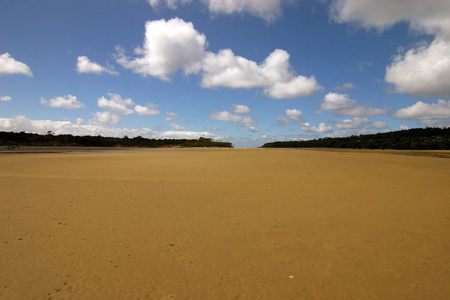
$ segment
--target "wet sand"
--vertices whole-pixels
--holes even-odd
[[[221,149],[217,150],[135,153],[57,153],[0,155],[0,299],[333,299],[444,299],[450,296],[450,159],[435,157],[394,155],[377,152],[264,149]]]

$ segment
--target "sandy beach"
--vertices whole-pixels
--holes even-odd
[[[214,149],[210,150],[127,153],[56,153],[0,154],[0,299],[444,299],[450,296],[450,159],[437,157],[396,155],[379,151],[324,151],[289,149]]]

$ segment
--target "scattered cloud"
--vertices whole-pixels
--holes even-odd
[[[47,100],[41,96],[40,100],[40,104],[42,105],[46,105],[52,107],[71,109],[77,109],[85,107],[85,105],[79,101],[78,101],[76,96],[73,96],[69,94],[69,95],[64,96],[60,96]]]
[[[305,97],[310,96],[321,89],[314,76],[309,77],[297,76],[291,71],[292,67],[289,62],[289,55],[285,50],[277,49],[268,56],[263,63],[259,64],[255,62],[234,54],[231,49],[220,50],[218,54],[208,53],[203,64],[203,73],[202,86],[206,88],[224,87],[233,88],[243,88],[247,89],[256,88],[264,88],[263,93],[274,99],[283,99]]]
[[[238,105],[232,104],[232,108],[233,112],[241,114],[246,114],[251,112],[249,111],[251,111],[249,107],[244,105]]]
[[[401,124],[399,128],[402,130],[407,130],[410,128],[407,126],[402,124],[402,126]]]
[[[274,99],[284,99],[304,97],[310,96],[321,89],[321,88],[314,76],[307,77],[295,74],[289,62],[289,54],[284,50],[276,49],[260,64],[234,54],[231,49],[220,50],[217,54],[206,51],[207,43],[205,35],[198,32],[191,23],[178,18],[168,20],[148,21],[146,25],[146,33],[143,47],[136,48],[135,52],[138,57],[133,59],[126,56],[123,48],[117,47],[117,62],[124,67],[144,76],[152,76],[166,81],[170,81],[170,75],[182,70],[185,75],[194,74],[201,72],[202,79],[201,84],[203,88],[212,88],[223,87],[235,89],[240,88],[248,89],[257,88],[262,88],[264,94]]]
[[[92,124],[107,125],[112,125],[119,124],[121,120],[120,116],[117,115],[108,111],[105,111],[101,112],[97,112],[93,114],[93,119],[88,122]]]
[[[234,123],[234,124],[241,123],[252,123],[256,122],[255,120],[248,116],[242,116],[230,113],[231,112],[224,111],[220,111],[222,112],[214,112],[210,114],[210,120],[226,121],[230,121]]]
[[[377,1],[365,0],[334,0],[331,5],[331,16],[338,23],[350,23],[367,29],[374,28],[380,31],[386,30],[399,22],[407,22],[411,30],[421,33],[435,35],[435,40],[429,45],[420,44],[403,54],[403,47],[399,49],[399,53],[394,57],[393,61],[386,69],[385,81],[395,86],[395,92],[427,97],[450,97],[450,87],[446,78],[450,77],[450,23],[449,19],[450,11],[450,2],[438,0],[425,1],[419,0],[381,0]]]
[[[173,123],[171,123],[171,126],[172,130],[184,130],[185,128],[185,126],[180,125]]]
[[[290,120],[284,116],[277,116],[276,119],[278,123],[278,126],[283,127],[287,124],[290,123]]]
[[[197,139],[200,137],[205,137],[217,139],[221,139],[222,137],[206,131],[204,132],[178,131],[157,131],[147,128],[143,128],[133,129],[104,126],[103,123],[90,121],[86,124],[80,119],[75,123],[68,121],[34,120],[29,119],[22,115],[11,118],[0,118],[0,130],[18,132],[23,131],[42,134],[52,131],[56,134],[69,134],[82,136],[87,135],[95,136],[99,135],[107,137],[120,137],[127,136],[132,137],[141,136],[145,138],[164,139]],[[103,119],[100,115],[101,120],[106,120],[107,118]]]
[[[352,82],[348,81],[348,82],[341,85],[335,86],[334,90],[335,89],[337,91],[345,91],[353,89],[357,88],[356,87]]]
[[[252,132],[255,132],[259,130],[257,128],[253,126],[253,123],[257,121],[248,116],[243,116],[235,114],[226,111],[222,111],[220,112],[214,112],[209,115],[209,119],[211,120],[226,121],[233,122],[235,126],[239,124],[242,124],[248,129]]]
[[[357,104],[356,101],[349,99],[347,94],[344,94],[329,92],[324,98],[321,104],[321,109],[326,110],[338,115],[345,115],[354,117],[371,116],[385,114],[386,110],[385,109],[369,108]]]
[[[404,54],[400,53],[395,57],[391,65],[386,67],[386,72],[385,81],[395,85],[395,92],[400,93],[408,93],[414,96],[435,97],[450,97],[450,85],[448,79],[450,76],[450,41],[446,41],[441,39],[436,39],[428,46],[422,46],[411,49]]]
[[[118,75],[118,72],[114,71],[114,69],[110,67],[104,67],[99,64],[95,62],[90,61],[86,56],[79,56],[77,59],[77,72],[80,73],[91,73],[100,75],[101,74],[105,73],[114,75]]]
[[[201,34],[196,30],[191,22],[186,22],[179,18],[174,18],[167,21],[164,19],[153,21],[147,21],[145,27],[145,38],[143,47],[139,47],[135,49],[135,53],[138,57],[133,59],[125,56],[124,50],[119,47],[117,49],[117,61],[121,66],[145,77],[153,76],[169,82],[169,75],[177,72],[182,69],[186,74],[198,73],[201,69],[201,65],[207,44],[205,35]]]
[[[109,93],[108,94],[109,100],[105,97],[100,97],[97,102],[99,107],[114,113],[122,115],[126,115],[131,114],[135,112],[134,110],[128,107],[128,106],[135,105],[135,103],[129,98],[123,99],[119,94]]]
[[[373,123],[373,128],[378,131],[387,132],[391,131],[391,129],[389,125],[385,122],[381,121],[377,121]]]
[[[12,100],[13,99],[9,96],[2,96],[1,98],[0,96],[0,101],[7,102]]]
[[[281,14],[281,6],[282,0],[206,0],[201,0],[202,3],[206,5],[212,14],[225,14],[248,13],[254,16],[259,17],[269,22],[275,21]],[[194,1],[192,0],[147,0],[153,8],[157,8],[161,5],[165,5],[172,9],[177,9],[179,5],[185,5]]]
[[[322,122],[317,126],[315,126],[306,121],[302,116],[302,111],[297,109],[286,109],[285,114],[286,112],[286,116],[280,116],[276,117],[278,125],[282,127],[289,123],[294,123],[298,125],[299,129],[305,132],[317,134],[318,133],[327,133],[333,131],[333,127]]]
[[[333,127],[322,122],[318,125],[320,126],[314,126],[307,122],[303,123],[302,123],[299,128],[303,131],[305,132],[316,133],[328,133],[333,131]]]
[[[441,99],[434,103],[429,104],[421,101],[417,102],[411,106],[397,110],[391,115],[395,118],[401,119],[420,120],[443,119],[450,119],[450,100],[446,101]]]
[[[30,69],[26,64],[16,60],[7,52],[5,53],[0,55],[0,75],[18,74],[22,74],[30,77],[33,76],[33,75]]]
[[[289,118],[297,121],[301,121],[302,119],[301,117],[302,111],[297,109],[287,109],[286,112],[287,117],[289,117]]]
[[[363,127],[366,125],[371,124],[371,122],[370,120],[366,118],[354,117],[353,120],[349,119],[347,119],[340,121],[336,121],[335,126],[339,129],[358,129]]]
[[[160,111],[157,109],[158,107],[159,106],[153,103],[148,103],[147,106],[136,105],[134,108],[135,112],[139,115],[156,115],[160,114]]]

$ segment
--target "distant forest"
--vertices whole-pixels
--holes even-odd
[[[148,139],[140,136],[132,138],[124,137],[120,138],[97,136],[74,136],[69,134],[55,135],[50,131],[44,135],[22,132],[17,133],[13,132],[4,132],[0,131],[0,145],[5,146],[11,149],[22,146],[40,146],[81,147],[145,147],[149,148],[170,147],[224,147],[231,148],[234,146],[229,142],[222,142],[214,141],[210,138],[201,137],[198,139]]]
[[[450,150],[450,127],[448,128],[417,128],[413,129],[374,134],[335,138],[323,138],[305,141],[280,141],[264,144],[261,148],[345,148],[368,149],[390,149],[413,150]]]

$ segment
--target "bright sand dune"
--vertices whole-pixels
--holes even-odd
[[[39,154],[0,154],[0,299],[168,299],[450,299],[450,159],[382,154],[378,152],[329,152],[325,151],[258,149],[248,150],[222,150],[139,153]]]

